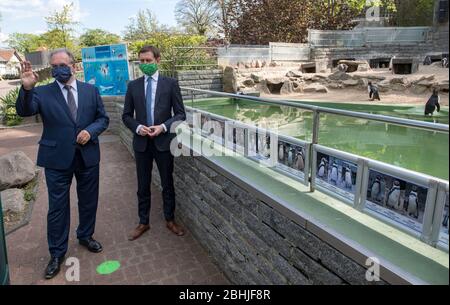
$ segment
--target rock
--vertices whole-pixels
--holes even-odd
[[[245,66],[246,69],[250,69],[252,67],[251,64],[252,63],[246,63]]]
[[[271,67],[276,67],[277,66],[276,62],[272,62],[268,65]]]
[[[240,94],[245,95],[251,96],[260,97],[260,92],[256,90],[252,89],[245,88],[247,89],[243,89],[240,93]]]
[[[421,81],[416,84],[418,86],[423,86],[427,88],[428,88],[432,87],[435,83],[433,81],[425,80],[425,79]]]
[[[406,79],[408,78],[400,77],[395,77],[391,79],[390,83],[393,84],[399,84],[406,85],[410,82]]]
[[[437,84],[437,88],[439,91],[448,92],[449,92],[449,80],[444,80],[438,83]]]
[[[273,85],[284,83],[286,80],[284,78],[274,77],[272,78],[267,78],[266,80],[268,85],[269,84],[275,84]]]
[[[2,207],[3,212],[8,211],[19,213],[25,210],[26,202],[24,198],[24,194],[23,190],[19,189],[8,189],[3,191],[0,194],[1,195]]]
[[[243,81],[243,85],[247,87],[253,87],[255,85],[255,81],[254,83],[253,79],[249,78],[250,79],[247,79]]]
[[[16,151],[0,157],[0,191],[4,190],[9,188],[22,186],[28,183],[35,177],[36,173],[36,168],[34,162],[29,159],[26,154],[20,151]]]
[[[252,73],[250,76],[251,78],[254,82],[255,83],[260,83],[262,79],[262,77],[256,74]]]
[[[332,74],[328,76],[328,79],[336,81],[339,80],[343,80],[341,81],[352,79],[352,76],[344,72],[338,71],[337,71]]]
[[[299,78],[302,77],[302,73],[300,71],[298,72],[294,71],[290,70],[292,71],[287,72],[286,76],[289,77]]]
[[[317,74],[313,76],[312,79],[313,82],[318,82],[325,81],[327,77],[324,76],[319,74]]]
[[[271,93],[268,87],[267,82],[266,80],[262,80],[259,84],[259,91],[265,94],[271,94]]]
[[[370,65],[367,63],[363,64],[358,65],[357,72],[366,72],[371,70]]]
[[[280,94],[285,95],[292,94],[294,90],[293,85],[291,81],[285,81],[280,91]]]
[[[382,81],[377,84],[375,84],[378,88],[380,92],[385,92],[389,91],[390,85],[390,81],[388,80],[384,80]]]
[[[324,93],[328,93],[328,89],[324,86],[319,84],[311,84],[307,86],[302,90],[306,93],[311,92]]]
[[[357,86],[359,84],[359,80],[349,79],[350,80],[346,80],[342,82],[344,86]]]
[[[340,89],[344,87],[340,84],[335,82],[331,82],[333,83],[329,83],[328,86],[329,88],[334,89]]]
[[[430,90],[427,87],[423,86],[413,86],[412,88],[412,92],[415,94],[422,94]]]
[[[297,81],[296,81],[292,83],[293,89],[294,92],[297,93],[302,93],[303,91],[303,83],[301,83]]]
[[[377,75],[370,74],[366,74],[362,75],[355,74],[354,76],[353,74],[353,78],[365,78],[370,80],[381,81],[386,80],[386,77]]]
[[[237,81],[237,77],[236,72],[234,68],[230,66],[227,66],[224,71],[223,76],[223,91],[227,93],[237,93],[238,88]]]

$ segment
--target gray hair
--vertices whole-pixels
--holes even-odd
[[[72,52],[70,51],[66,48],[60,48],[58,49],[52,50],[49,56],[50,61],[51,60],[53,56],[60,53],[64,53],[68,55],[70,59],[72,64],[76,63],[75,62],[75,58]]]

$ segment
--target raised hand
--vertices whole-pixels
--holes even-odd
[[[34,87],[37,83],[39,79],[39,76],[32,70],[31,63],[28,61],[23,61],[25,62],[21,62],[21,81],[23,86],[25,90],[30,90],[34,88]]]

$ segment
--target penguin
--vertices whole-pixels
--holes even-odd
[[[263,150],[263,155],[265,158],[269,158],[270,156],[270,138],[267,137],[265,143]]]
[[[330,182],[335,183],[333,184],[337,185],[338,179],[338,167],[336,163],[337,162],[333,162],[332,169],[331,168]]]
[[[371,188],[371,197],[372,201],[377,202],[375,201],[380,201],[380,196],[382,192],[380,177],[381,176],[377,176],[374,181]]]
[[[304,169],[304,158],[303,153],[301,150],[297,152],[297,159],[295,164],[295,168],[300,171],[303,171]]]
[[[448,207],[447,205],[447,209],[446,209],[442,225],[448,229],[449,217],[449,212]]]
[[[327,171],[327,160],[324,158],[322,158],[318,168],[318,177],[324,179]]]
[[[353,183],[352,182],[352,173],[350,168],[348,167],[345,168],[344,178],[345,182],[345,186],[346,188],[351,190],[352,188]]]
[[[400,204],[400,182],[397,180],[395,180],[394,183],[393,187],[392,187],[387,196],[387,206],[393,209],[397,209],[398,211]]]
[[[418,219],[419,214],[418,205],[418,198],[417,187],[415,186],[414,185],[411,191],[408,196],[408,200],[407,215],[414,218]]]
[[[288,166],[291,167],[293,166],[294,160],[294,149],[292,147],[289,149],[288,156]]]
[[[281,162],[285,161],[284,160],[284,145],[280,143],[279,145],[278,156],[278,160]]]

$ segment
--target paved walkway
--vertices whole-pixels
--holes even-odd
[[[126,149],[115,135],[106,135],[101,137],[101,145],[102,157],[100,177],[100,197],[95,237],[104,245],[104,252],[95,255],[78,245],[75,234],[78,218],[75,188],[75,179],[71,192],[71,211],[72,215],[68,257],[75,257],[80,260],[81,270],[80,284],[228,284],[229,282],[213,263],[211,259],[189,232],[183,237],[176,237],[165,228],[160,192],[154,190],[152,197],[151,230],[134,243],[127,240],[127,233],[137,225],[136,178],[134,161]],[[12,284],[73,284],[66,281],[65,274],[68,268],[63,265],[62,272],[55,278],[49,281],[43,280],[43,273],[49,258],[47,249],[46,230],[46,215],[48,207],[48,196],[44,177],[41,175],[38,197],[35,203],[30,224],[7,236],[7,242],[11,280]],[[16,150],[23,150],[32,160],[36,160],[37,144],[41,134],[41,126],[16,129],[0,130],[0,155]],[[121,268],[111,275],[99,275],[96,271],[97,265],[110,260],[120,261]]]

